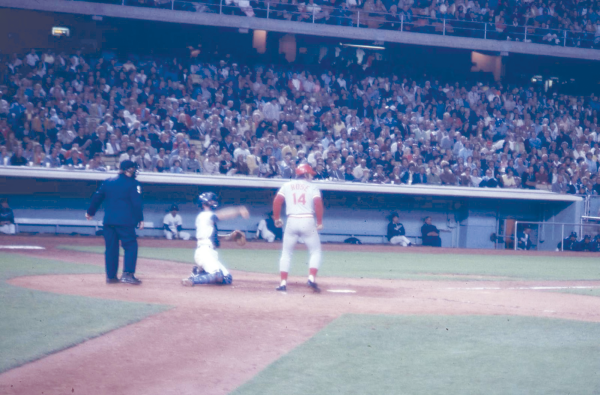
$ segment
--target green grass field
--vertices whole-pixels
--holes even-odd
[[[423,280],[478,280],[600,280],[600,266],[595,258],[542,257],[460,254],[437,255],[433,254],[408,253],[331,252],[323,251],[323,265],[318,275],[340,277]],[[277,273],[280,252],[275,250],[254,250],[222,249],[218,251],[224,264],[231,269],[244,271],[266,273]],[[193,264],[193,249],[140,247],[139,257],[188,263]],[[291,275],[305,275],[308,256],[305,250],[299,250],[294,256]],[[60,246],[65,249],[98,253],[104,253],[104,247]]]
[[[400,394],[404,395],[467,394],[507,395],[556,394],[600,394],[600,344],[598,340],[600,324],[552,319],[504,316],[477,317],[467,316],[379,316],[345,315],[333,322],[308,341],[269,366],[253,379],[233,392],[234,395],[330,395],[334,394],[355,395]]]
[[[7,370],[77,344],[110,331],[137,321],[149,316],[167,310],[167,306],[95,299],[93,298],[54,294],[20,288],[6,283],[8,279],[21,276],[76,273],[86,274],[95,273],[103,273],[103,267],[73,264],[38,258],[31,258],[4,253],[0,253],[0,332],[0,372]]]
[[[591,288],[585,289],[587,288],[582,288],[580,289],[571,289],[559,290],[558,292],[564,293],[581,294],[579,295],[593,296],[600,297],[600,288]]]
[[[504,316],[390,316],[345,315],[335,320],[309,340],[270,365],[251,380],[234,391],[235,395],[354,394],[358,395],[403,394],[491,394],[599,394],[600,324],[556,319]],[[3,302],[0,308],[0,372],[55,352],[170,308],[166,306],[103,300],[33,291],[9,285],[4,280],[25,275],[80,273],[103,273],[103,267],[73,264],[0,253],[0,294]],[[325,252],[321,274],[325,276],[442,280],[600,280],[600,266],[595,258],[579,258],[398,253]],[[219,252],[224,263],[234,270],[270,273],[277,272],[280,251],[224,249]],[[140,248],[140,257],[180,262],[191,266],[194,249]],[[292,275],[306,275],[307,254],[304,250],[295,254]],[[102,254],[105,248],[62,246],[60,248]],[[600,297],[600,288],[561,291]]]

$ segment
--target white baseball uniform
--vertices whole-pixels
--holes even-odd
[[[167,213],[163,220],[163,224],[168,226],[169,230],[164,230],[165,237],[170,240],[173,239],[174,235],[184,240],[189,240],[191,236],[189,232],[178,232],[178,227],[183,225],[181,215],[177,214],[173,217],[171,213]]]
[[[267,222],[264,219],[259,222],[257,229],[257,231],[263,239],[270,243],[274,242],[276,235],[272,232],[271,232],[267,226]]]
[[[203,211],[196,217],[196,226],[197,248],[194,257],[196,264],[209,274],[213,274],[221,271],[225,277],[230,274],[223,264],[219,260],[218,253],[216,250],[219,244],[217,236],[217,230],[216,223],[218,220],[213,211]]]
[[[321,246],[319,234],[316,228],[314,199],[317,198],[321,199],[321,194],[318,188],[313,184],[303,179],[299,179],[285,183],[277,193],[285,198],[286,212],[288,218],[283,239],[282,253],[280,261],[280,271],[285,272],[289,272],[293,250],[299,238],[303,239],[310,253],[309,267],[318,269],[321,262]]]

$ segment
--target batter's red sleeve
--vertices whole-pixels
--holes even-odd
[[[285,200],[284,196],[280,194],[277,194],[274,200],[273,205],[273,216],[274,220],[278,220],[280,219],[281,209],[283,204]]]
[[[315,197],[314,200],[315,213],[317,222],[317,225],[322,225],[324,209],[322,199],[321,197]]]

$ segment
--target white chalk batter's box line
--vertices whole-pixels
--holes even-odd
[[[550,290],[573,289],[591,289],[600,288],[600,286],[593,286],[542,286],[520,287],[480,287],[458,288],[445,288],[448,290]]]
[[[45,250],[45,248],[40,246],[34,246],[14,245],[0,245],[0,249],[19,250]]]

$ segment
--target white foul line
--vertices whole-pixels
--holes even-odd
[[[572,289],[589,289],[600,288],[600,286],[533,286],[529,287],[480,287],[458,288],[445,288],[448,290],[549,290]]]
[[[0,245],[0,249],[22,250],[45,250],[45,248],[40,246],[33,246],[13,245],[7,245],[9,246]]]

